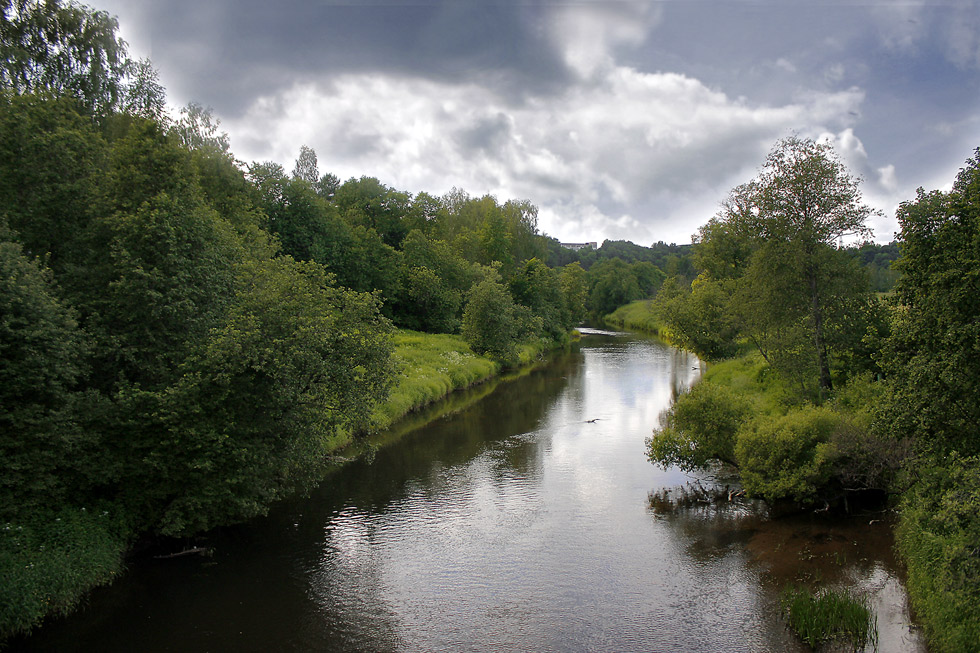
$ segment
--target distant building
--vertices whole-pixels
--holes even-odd
[[[561,243],[561,246],[568,249],[576,251],[583,249],[597,249],[598,245],[597,242],[586,242],[584,243]]]

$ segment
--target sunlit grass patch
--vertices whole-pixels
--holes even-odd
[[[790,586],[783,591],[781,603],[790,627],[805,643],[814,648],[830,641],[842,641],[852,643],[857,650],[863,649],[870,642],[874,643],[877,637],[876,620],[866,603],[845,591],[823,590],[816,594],[805,588]]]
[[[605,322],[618,327],[663,336],[663,326],[654,311],[652,300],[646,299],[632,302],[619,308],[603,318]]]
[[[430,334],[398,329],[394,336],[395,351],[393,355],[397,368],[396,381],[388,400],[376,408],[373,421],[376,428],[385,428],[401,417],[447,395],[457,389],[464,388],[492,377],[498,370],[497,364],[487,358],[475,354],[460,336],[444,334]]]

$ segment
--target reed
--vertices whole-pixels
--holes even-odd
[[[801,587],[789,586],[783,592],[781,601],[789,625],[796,634],[808,645],[815,648],[828,642],[835,641],[849,642],[858,650],[863,650],[869,642],[875,645],[877,636],[877,625],[876,620],[866,603],[845,591],[826,590],[816,593]]]

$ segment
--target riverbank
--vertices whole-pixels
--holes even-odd
[[[837,390],[824,406],[835,415],[826,412],[822,419],[804,419],[807,412],[818,418],[817,409],[802,400],[787,386],[780,381],[757,352],[743,352],[741,356],[710,364],[701,380],[746,402],[751,418],[760,425],[746,430],[786,436],[766,445],[766,455],[757,457],[758,469],[742,469],[742,481],[759,496],[770,493],[770,500],[790,489],[811,500],[814,484],[840,473],[849,460],[874,459],[886,467],[889,452],[897,455],[909,444],[875,435],[873,423],[878,413],[881,385],[861,378]],[[907,570],[907,592],[931,646],[940,651],[969,652],[980,631],[980,612],[973,589],[978,581],[966,562],[976,545],[975,482],[980,465],[957,459],[946,466],[926,465],[915,482],[910,481],[907,464],[894,469],[891,482],[879,477],[876,484],[880,492],[892,492],[891,508],[896,517],[890,521],[900,562]],[[641,300],[622,307],[604,319],[610,325],[656,335],[669,341],[669,332],[659,321],[649,300]],[[801,447],[791,469],[803,471],[798,479],[774,470],[763,458],[777,456],[780,442],[785,455],[788,447]],[[806,432],[825,420],[829,426],[834,419],[853,434],[863,432],[859,439],[841,439],[829,429],[823,435]],[[718,390],[700,398],[701,408],[717,403]],[[727,456],[736,455],[736,437],[722,449]],[[859,485],[869,479],[855,476],[849,480]],[[949,482],[954,473],[961,476],[959,485]],[[861,471],[856,467],[843,470],[845,475]],[[849,492],[842,493],[844,507]],[[701,446],[688,440],[688,447]],[[950,504],[953,494],[960,498]],[[752,447],[743,444],[743,453]],[[666,455],[662,446],[657,454]]]
[[[610,314],[603,317],[603,322],[616,327],[640,332],[658,336],[669,342],[669,334],[654,312],[652,305],[652,300],[645,299],[635,301],[620,307]]]
[[[62,616],[72,612],[86,593],[99,586],[109,584],[124,571],[125,558],[139,535],[118,506],[108,503],[97,508],[64,509],[49,515],[37,515],[30,523],[0,524],[0,642],[15,634],[28,632],[46,617]],[[474,354],[461,336],[396,330],[393,339],[397,378],[387,401],[377,406],[372,417],[372,431],[382,432],[424,407],[460,390],[485,383],[505,372],[496,361]],[[338,464],[371,450],[373,438],[349,435],[336,441],[345,443],[343,448],[327,452]],[[557,345],[542,340],[522,344],[517,355],[521,367],[529,367]]]

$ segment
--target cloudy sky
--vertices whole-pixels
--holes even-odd
[[[133,54],[152,58],[174,106],[194,101],[213,108],[231,138],[233,152],[244,161],[276,160],[290,171],[303,143],[316,149],[320,170],[342,178],[373,176],[395,189],[440,195],[457,186],[475,196],[528,199],[540,208],[540,229],[564,242],[623,239],[646,245],[659,241],[683,243],[714,214],[731,187],[751,179],[775,141],[790,134],[831,140],[854,174],[862,176],[865,200],[885,213],[871,224],[877,240],[888,242],[896,231],[895,208],[918,188],[944,188],[980,142],[980,0],[276,0],[90,0],[90,4],[116,15]]]

